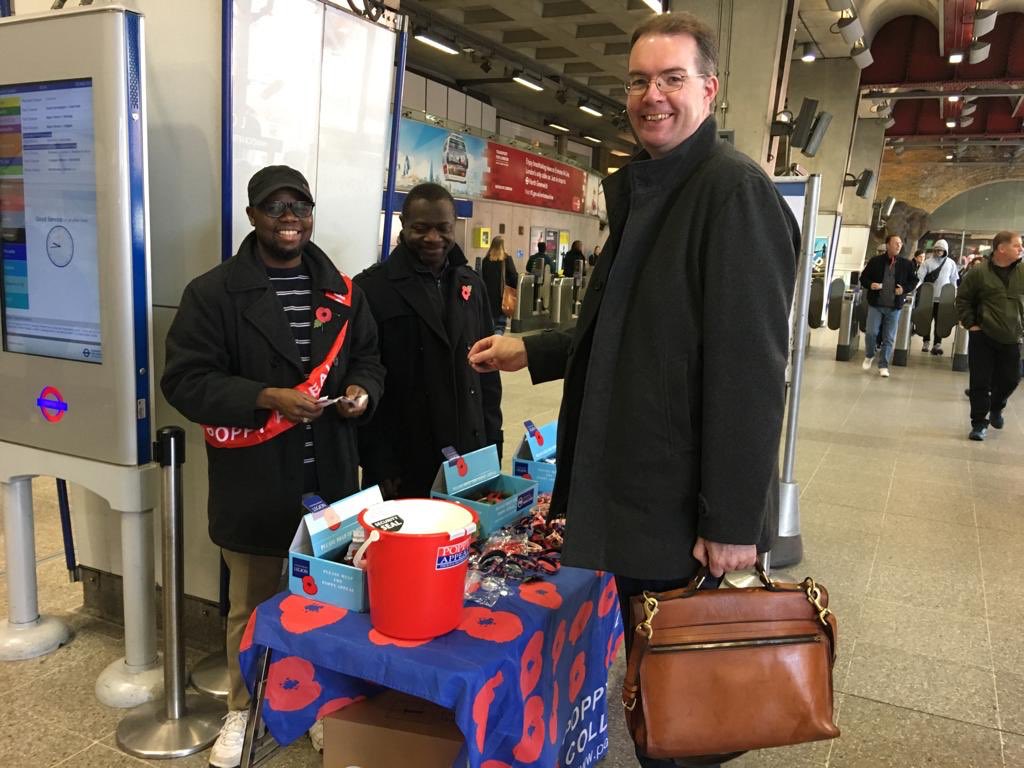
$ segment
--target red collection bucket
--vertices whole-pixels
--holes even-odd
[[[469,546],[477,527],[478,517],[474,511],[446,500],[406,499],[383,502],[361,512],[358,520],[367,533],[366,540],[354,557],[357,565],[365,555],[369,595],[371,623],[376,630],[391,637],[410,640],[432,639],[457,628],[462,618]]]

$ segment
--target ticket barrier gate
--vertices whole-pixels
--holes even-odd
[[[859,306],[862,302],[860,291],[849,290],[844,292],[842,297],[838,330],[839,334],[836,350],[836,361],[849,361],[858,350],[860,334]]]
[[[808,325],[812,328],[816,329],[821,327],[825,306],[825,290],[823,278],[816,278],[811,281],[809,303]]]
[[[531,273],[519,274],[518,281],[518,288],[517,305],[510,322],[510,330],[514,333],[519,333],[547,329],[552,326],[550,310],[543,308],[543,303],[539,301],[535,275]],[[544,286],[539,287],[543,290]]]
[[[829,284],[826,312],[826,325],[831,330],[836,330],[840,329],[843,301],[843,299],[846,289],[845,281],[841,278],[836,278]]]
[[[561,277],[552,279],[550,288],[551,304],[550,321],[557,327],[573,324],[573,279]]]
[[[908,361],[908,356],[912,335],[912,327],[913,303],[917,300],[914,295],[905,305],[899,316],[892,360],[893,365],[905,367]]]
[[[954,327],[953,336],[952,370],[958,372],[963,372],[968,371],[968,359],[969,331],[959,324]]]

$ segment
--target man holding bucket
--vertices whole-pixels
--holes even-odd
[[[226,645],[230,683],[227,720],[210,755],[210,766],[229,768],[239,765],[250,698],[238,666],[238,648],[252,609],[279,591],[283,561],[302,514],[301,496],[314,491],[333,501],[358,490],[357,424],[371,415],[382,394],[384,371],[378,356],[376,326],[362,293],[311,240],[314,200],[303,174],[286,166],[269,166],[257,172],[248,183],[248,216],[253,228],[232,258],[192,281],[186,288],[167,338],[166,367],[160,384],[168,402],[190,420],[203,425],[209,465],[209,531],[229,568],[230,579]]]
[[[778,515],[778,446],[782,428],[790,312],[800,238],[797,223],[771,181],[756,164],[719,140],[711,108],[717,93],[717,48],[711,28],[687,12],[652,16],[633,33],[629,63],[627,112],[644,152],[604,181],[610,233],[590,283],[574,335],[547,333],[520,339],[493,337],[477,342],[468,357],[478,370],[517,370],[528,365],[534,383],[565,377],[559,425],[557,472],[550,513],[567,517],[563,563],[614,572],[628,627],[628,598],[645,590],[662,591],[683,586],[703,563],[715,577],[754,565],[757,551],[770,548]],[[735,246],[736,230],[757,246],[753,251]],[[645,768],[678,764],[637,755]]]

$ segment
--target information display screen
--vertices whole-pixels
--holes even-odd
[[[92,78],[83,79],[0,85],[0,243],[2,250],[3,350],[94,363],[102,362],[97,234],[96,187]]]

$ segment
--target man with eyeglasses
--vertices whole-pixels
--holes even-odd
[[[761,168],[718,138],[712,107],[718,90],[716,41],[712,29],[687,12],[652,16],[633,32],[629,62],[627,113],[643,152],[604,182],[610,234],[593,275],[574,334],[547,333],[519,339],[495,336],[476,344],[469,357],[478,370],[516,370],[528,366],[534,383],[565,377],[558,436],[558,470],[550,514],[568,518],[562,557],[567,564],[615,572],[630,643],[628,598],[645,590],[663,591],[683,585],[705,564],[714,577],[754,565],[757,552],[770,548],[778,513],[778,451],[783,415],[790,312],[799,246],[799,229],[787,205]],[[637,755],[644,767],[686,765]]]
[[[370,417],[381,397],[384,375],[377,348],[377,329],[364,295],[311,240],[314,203],[306,178],[288,166],[269,166],[255,173],[248,185],[248,217],[253,228],[232,258],[193,280],[186,288],[166,341],[166,365],[160,384],[168,402],[190,420],[203,425],[209,467],[208,528],[230,571],[226,643],[230,685],[227,718],[208,761],[211,766],[230,768],[239,765],[250,697],[238,666],[239,645],[250,614],[257,605],[279,591],[284,558],[302,515],[301,496],[314,491],[330,502],[358,491],[357,425]]]
[[[436,183],[423,183],[409,191],[402,206],[399,242],[386,261],[357,275],[356,284],[363,289],[379,327],[381,359],[387,369],[384,396],[371,422],[359,431],[364,486],[379,484],[386,498],[429,497],[433,480],[444,458],[442,451],[448,446],[463,454],[495,443],[500,458],[503,446],[500,378],[497,372],[478,373],[471,368],[466,357],[471,345],[494,331],[485,284],[455,241],[455,204],[449,191]]]

